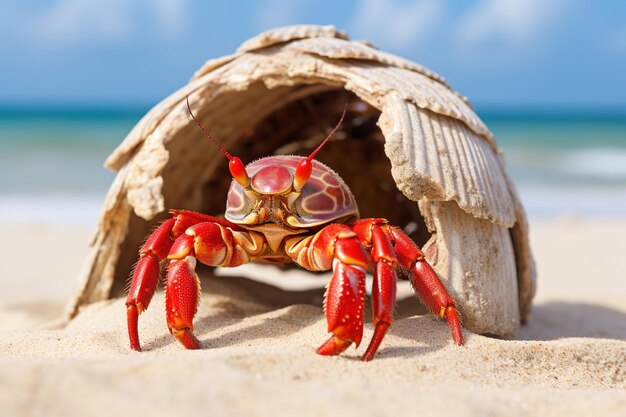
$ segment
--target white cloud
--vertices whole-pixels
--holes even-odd
[[[44,10],[36,11],[12,8],[4,11],[0,24],[19,20],[19,25],[13,24],[9,26],[13,35],[44,46],[60,46],[99,42],[117,42],[128,38],[137,28],[138,19],[145,16],[154,20],[155,33],[166,39],[178,36],[184,32],[187,0],[142,0],[138,1],[118,0],[58,0]]]
[[[258,30],[267,30],[272,28],[300,23],[308,23],[306,22],[299,22],[298,20],[300,16],[299,9],[302,5],[299,5],[298,2],[291,0],[265,0],[256,2],[257,10],[255,18],[255,22],[258,27]]]
[[[152,7],[156,16],[157,20],[156,24],[160,26],[165,36],[174,38],[182,36],[184,34],[187,23],[187,19],[188,0],[147,0],[146,5],[147,8]]]
[[[115,40],[122,38],[130,31],[129,6],[122,0],[108,0],[103,2],[78,0],[62,0],[57,3],[48,12],[32,16],[34,23],[31,27],[33,37],[39,38],[47,43],[80,43],[84,39],[104,41]]]
[[[469,11],[465,18],[461,21],[458,31],[459,42],[465,47],[478,45],[484,42],[496,39],[503,41],[513,46],[521,47],[528,46],[540,36],[557,18],[562,17],[562,0],[484,0]]]
[[[622,27],[610,33],[608,41],[609,46],[611,47],[614,52],[621,55],[626,53],[626,27]]]
[[[408,1],[386,0],[358,0],[350,32],[353,38],[364,38],[383,48],[407,49],[415,46],[421,42],[438,23],[442,15],[444,2],[440,0],[416,0]]]

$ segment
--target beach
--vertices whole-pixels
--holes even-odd
[[[1,4],[0,94],[0,417],[168,416],[255,417],[305,416],[318,417],[626,417],[626,30],[626,2],[499,1],[449,2],[419,0],[226,3],[37,1]],[[337,356],[319,356],[317,349],[327,353],[362,334],[362,339]],[[252,259],[265,262],[222,268],[207,265],[233,265]]]
[[[124,298],[89,305],[67,326],[60,323],[65,303],[71,296],[91,232],[88,227],[0,226],[0,243],[7,266],[0,299],[0,399],[5,415],[109,415],[116,412],[164,415],[201,412],[210,415],[328,415],[369,416],[399,414],[480,416],[487,415],[588,415],[623,416],[626,412],[626,262],[626,221],[567,218],[531,221],[531,241],[538,268],[539,289],[529,321],[514,341],[504,341],[464,332],[465,344],[461,347],[452,344],[447,326],[432,316],[417,316],[403,308],[374,361],[364,364],[357,359],[365,346],[333,358],[317,356],[313,349],[327,338],[321,305],[300,304],[275,306],[223,276],[203,283],[203,293],[195,331],[204,349],[186,352],[167,332],[164,317],[164,298],[160,291],[139,321],[144,353],[129,350],[126,332]],[[364,339],[371,336],[372,326],[367,324]]]
[[[0,250],[4,274],[0,281],[0,414],[10,416],[73,416],[139,413],[154,416],[198,413],[216,416],[314,415],[373,416],[391,415],[522,416],[626,416],[626,171],[626,120],[622,117],[595,118],[491,115],[485,117],[504,152],[509,172],[518,188],[530,220],[530,240],[538,271],[538,289],[528,321],[513,341],[500,340],[464,331],[465,345],[453,345],[447,325],[421,308],[404,281],[401,286],[395,321],[373,362],[358,361],[372,334],[371,320],[366,321],[363,345],[338,357],[321,357],[313,350],[328,338],[321,297],[328,276],[277,276],[269,269],[260,269],[264,284],[237,277],[238,271],[223,271],[218,278],[203,280],[202,297],[195,330],[203,349],[187,352],[166,330],[163,292],[156,293],[148,311],[139,318],[143,353],[129,349],[123,297],[87,305],[73,321],[64,321],[64,309],[77,288],[76,279],[86,257],[104,196],[114,175],[100,167],[103,160],[145,111],[3,112],[0,108],[0,176],[9,180],[0,183]]]

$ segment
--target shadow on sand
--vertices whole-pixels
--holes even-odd
[[[603,306],[591,304],[567,302],[550,302],[533,306],[531,314],[526,325],[522,326],[516,340],[553,340],[563,338],[579,337],[590,338],[600,338],[622,340],[626,340],[626,314],[618,310]]]
[[[237,343],[242,339],[267,338],[268,334],[285,335],[299,331],[302,327],[324,318],[321,310],[325,288],[317,288],[298,290],[288,290],[244,277],[229,277],[211,278],[205,282],[210,292],[217,295],[231,296],[235,293],[258,306],[250,310],[243,304],[234,299],[231,307],[226,307],[216,316],[199,316],[196,320],[198,335],[202,344],[214,347],[222,347]],[[543,304],[535,305],[526,325],[522,326],[515,340],[540,340],[544,341],[575,337],[626,340],[626,314],[618,310],[598,305],[568,302],[549,302]],[[418,326],[416,316],[428,314],[426,309],[413,295],[399,299],[396,306],[393,333],[415,341],[413,326]],[[262,314],[299,304],[298,309],[302,308],[317,307],[293,319],[289,317],[294,312],[289,309],[279,316],[266,319],[262,323],[246,328],[239,327],[217,339],[206,338],[207,334],[221,327],[227,327],[240,322],[246,317]],[[415,347],[408,347],[386,352],[386,355],[397,356],[415,354]],[[422,349],[429,350],[442,348],[449,340],[431,340]],[[162,338],[152,342],[150,347],[154,348],[172,342],[171,336],[167,335]],[[371,307],[368,299],[366,303],[365,317],[371,317]],[[398,320],[408,318],[409,322],[400,324]]]
[[[322,309],[325,288],[317,288],[298,290],[288,290],[244,277],[229,276],[227,277],[213,277],[202,279],[203,292],[228,297],[230,301],[212,305],[213,313],[209,315],[199,314],[195,320],[195,332],[203,347],[223,347],[239,343],[243,340],[260,339],[279,336],[285,336],[300,331],[303,327],[325,318]],[[396,320],[428,313],[415,296],[398,299],[395,314]],[[248,326],[241,326],[240,322],[246,318],[282,309],[290,306],[294,307],[283,311],[280,315],[265,319],[261,322]],[[160,348],[173,342],[172,336],[168,334],[145,344],[146,350]],[[233,330],[215,339],[207,335],[219,329],[234,326]],[[365,317],[371,317],[371,307],[368,297],[365,310]],[[327,334],[320,334],[321,341]]]

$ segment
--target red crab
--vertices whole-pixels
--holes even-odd
[[[398,228],[381,218],[360,219],[357,204],[349,188],[333,170],[313,158],[342,123],[346,110],[331,133],[308,157],[292,156],[271,156],[254,161],[245,167],[239,158],[233,157],[218,144],[195,118],[186,100],[189,114],[202,130],[229,159],[229,168],[233,178],[228,195],[224,219],[186,210],[172,210],[173,217],[161,224],[149,237],[140,250],[140,258],[134,270],[126,303],[130,348],[141,351],[138,333],[138,315],[147,308],[159,280],[160,262],[167,259],[166,298],[166,314],[169,331],[188,349],[198,349],[199,345],[193,334],[193,322],[199,299],[199,279],[195,272],[196,261],[215,267],[234,267],[248,262],[285,263],[294,262],[310,271],[334,270],[327,288],[324,304],[330,338],[316,350],[318,354],[335,355],[344,351],[354,342],[357,348],[362,340],[365,296],[365,276],[368,271],[373,273],[372,301],[374,333],[369,345],[361,359],[367,361],[372,359],[392,322],[396,296],[396,283],[398,270],[405,272],[419,297],[429,310],[448,322],[455,343],[462,345],[462,334],[455,304],[416,244]]]

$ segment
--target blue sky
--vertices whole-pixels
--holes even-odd
[[[468,1],[436,0],[304,0],[300,1],[274,0],[214,2],[197,0],[4,0],[0,6],[0,103],[53,105],[94,104],[151,105],[186,83],[190,76],[207,59],[231,53],[246,39],[271,27],[300,23],[332,24],[349,32],[353,39],[367,39],[382,49],[407,57],[438,72],[478,107],[555,108],[601,108],[626,109],[626,0],[490,0]]]

